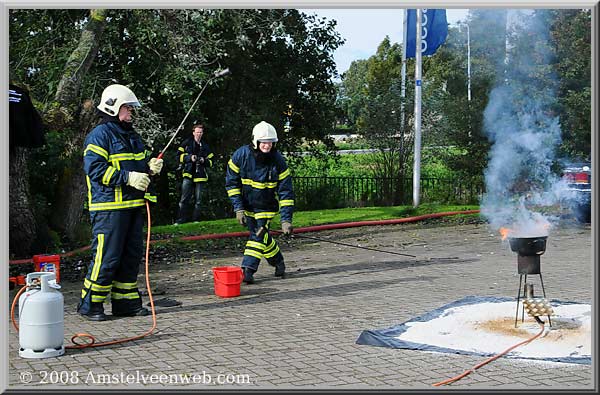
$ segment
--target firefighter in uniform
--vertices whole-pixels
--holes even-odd
[[[203,187],[208,180],[207,167],[212,167],[212,159],[214,155],[206,142],[202,142],[204,128],[202,124],[195,124],[192,129],[194,134],[182,143],[178,148],[178,161],[182,167],[182,175],[183,177],[178,218],[175,224],[181,224],[187,222],[192,195],[194,196],[194,208],[192,217],[192,221],[199,221],[201,209],[201,196]]]
[[[274,146],[278,140],[275,128],[269,123],[263,121],[254,126],[252,133],[252,144],[242,146],[234,152],[228,163],[226,175],[226,189],[235,211],[238,222],[248,227],[250,235],[245,247],[243,260],[241,265],[244,273],[244,282],[250,284],[254,282],[254,274],[257,270],[263,256],[270,265],[275,267],[275,276],[284,278],[285,274],[284,258],[275,239],[268,232],[270,222],[280,210],[281,224],[284,234],[289,235],[293,232],[292,219],[294,204],[294,196],[290,171],[283,156]]]
[[[139,265],[143,256],[143,228],[145,199],[156,202],[156,198],[145,191],[151,181],[149,175],[159,174],[163,166],[162,159],[153,158],[148,161],[145,148],[141,139],[132,126],[132,109],[141,105],[133,92],[123,85],[115,84],[104,89],[99,106],[100,123],[85,138],[83,159],[88,189],[88,203],[92,227],[92,248],[93,258],[85,279],[78,308],[78,313],[93,321],[103,321],[107,319],[103,307],[106,297],[110,294],[113,316],[139,316],[148,315],[149,311],[143,307],[137,284]]]

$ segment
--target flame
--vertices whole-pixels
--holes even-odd
[[[503,240],[505,240],[512,231],[513,230],[508,228],[502,227],[499,230],[500,235],[501,233],[502,239]]]

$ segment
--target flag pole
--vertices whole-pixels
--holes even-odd
[[[404,9],[403,30],[402,60],[401,73],[401,128],[400,130],[403,135],[405,132],[405,108],[406,86],[406,78],[407,56],[407,19],[408,9]]]
[[[422,38],[421,30],[422,30],[422,9],[416,9],[416,28],[415,61],[415,92],[414,121],[415,128],[414,147],[413,189],[413,207],[418,207],[420,202],[420,173],[421,151],[421,106],[422,72],[421,68],[422,56],[421,42]]]

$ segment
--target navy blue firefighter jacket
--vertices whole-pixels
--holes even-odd
[[[84,168],[88,190],[88,205],[89,211],[129,209],[146,205],[144,198],[156,203],[156,197],[149,193],[139,190],[127,185],[128,171],[133,171],[145,173],[149,172],[147,153],[140,136],[133,130],[125,130],[116,122],[105,122],[95,127],[88,135],[84,143]]]
[[[281,216],[281,221],[292,221],[294,202],[294,195],[290,171],[284,158],[277,150],[271,154],[271,159],[263,162],[257,160],[256,154],[250,145],[245,145],[235,151],[228,163],[226,175],[226,189],[235,211],[244,210],[246,215],[259,219],[272,219],[280,210]]]
[[[200,145],[198,144],[193,137],[187,139],[178,147],[177,156],[179,163],[183,165],[183,169],[182,173],[183,177],[190,178],[194,182],[207,182],[209,178],[205,167],[212,167],[212,159],[214,155],[211,151],[210,146],[202,140]],[[203,163],[195,162],[191,160],[192,155],[205,158]]]

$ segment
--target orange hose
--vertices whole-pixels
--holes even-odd
[[[156,313],[149,280],[149,252],[151,229],[151,218],[149,204],[146,200],[147,221],[148,221],[147,239],[145,257],[145,273],[146,285],[151,306],[153,324],[151,328],[141,335],[97,343],[95,338],[91,334],[83,333],[77,333],[71,337],[72,346],[66,346],[65,349],[79,349],[91,347],[97,347],[117,344],[140,339],[152,333],[156,327]],[[15,305],[20,295],[28,288],[24,286],[16,294],[11,306],[11,318],[13,325],[18,332],[19,328],[16,322],[14,314]],[[90,339],[90,342],[78,343],[75,339],[84,338]]]
[[[445,385],[459,380],[473,372],[479,368],[495,360],[516,348],[522,345],[528,344],[543,334],[545,328],[543,323],[540,323],[541,329],[539,333],[528,339],[524,341],[512,346],[507,349],[496,355],[491,357],[460,374],[452,378],[441,381],[432,385],[437,387],[438,386]]]

